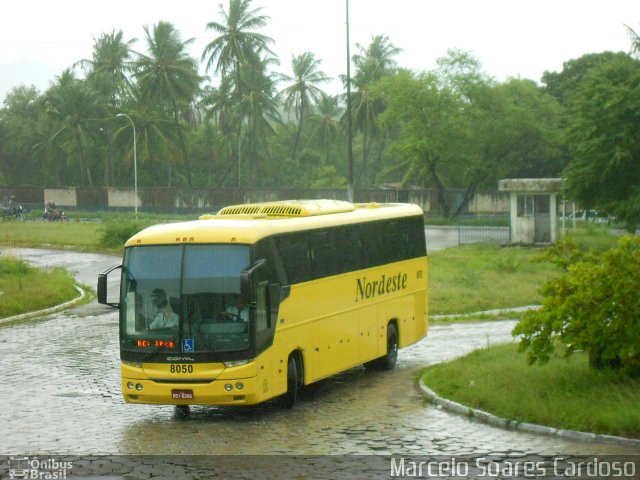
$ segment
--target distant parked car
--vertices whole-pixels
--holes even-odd
[[[568,214],[566,219],[573,222],[574,216],[576,221],[584,221],[600,223],[608,223],[608,218],[600,215],[596,210],[578,210]]]

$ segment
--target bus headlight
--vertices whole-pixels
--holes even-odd
[[[224,366],[227,368],[245,365],[253,361],[253,359],[246,359],[244,360],[239,360],[227,361],[223,362]]]
[[[127,385],[127,386],[129,389],[133,389],[134,388],[134,384],[132,382],[128,382]]]
[[[237,382],[235,386],[237,388],[235,389],[242,390],[244,388],[244,384],[241,382]]]
[[[228,392],[232,391],[233,387],[231,384],[225,384],[224,389]]]
[[[135,390],[141,391],[143,388],[142,384],[138,383],[139,384],[136,384],[135,388],[137,389]]]

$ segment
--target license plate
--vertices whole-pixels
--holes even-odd
[[[194,398],[193,391],[191,390],[172,390],[172,399],[177,400],[191,400]]]

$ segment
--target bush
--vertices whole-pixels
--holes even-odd
[[[573,241],[560,242],[546,254],[566,271],[544,285],[542,293],[545,298],[541,309],[524,315],[513,331],[513,336],[521,336],[520,350],[528,350],[528,363],[546,363],[559,345],[563,348],[565,357],[579,350],[587,351],[592,367],[625,367],[637,373],[640,368],[640,272],[640,237],[622,237],[616,247],[603,252],[581,252]]]
[[[104,221],[103,225],[100,229],[100,237],[99,242],[101,246],[108,248],[123,248],[126,241],[146,226],[140,222],[134,220],[122,218],[118,219],[117,218]]]

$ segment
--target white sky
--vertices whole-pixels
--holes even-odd
[[[404,52],[396,58],[400,66],[420,71],[434,68],[436,59],[445,55],[448,49],[455,48],[471,52],[480,60],[486,73],[500,80],[510,77],[521,77],[539,81],[545,70],[560,71],[564,61],[589,53],[607,51],[629,51],[630,41],[624,24],[640,33],[640,0],[350,0],[351,54],[357,51],[355,44],[368,45],[374,35],[386,35]],[[46,90],[57,75],[80,59],[91,58],[94,41],[101,33],[122,30],[126,40],[137,38],[134,49],[145,51],[143,26],[169,20],[181,32],[184,39],[195,37],[191,53],[199,60],[204,47],[216,35],[204,27],[209,21],[220,21],[219,3],[228,8],[228,0],[112,0],[100,3],[77,0],[10,0],[2,2],[0,14],[0,102],[15,85],[34,85],[41,91]],[[345,0],[253,0],[253,8],[263,7],[262,14],[271,17],[262,32],[276,40],[273,49],[281,61],[280,72],[290,75],[290,57],[311,50],[322,62],[321,69],[332,78],[346,72]],[[336,81],[324,88],[331,93],[340,93],[341,83]]]

